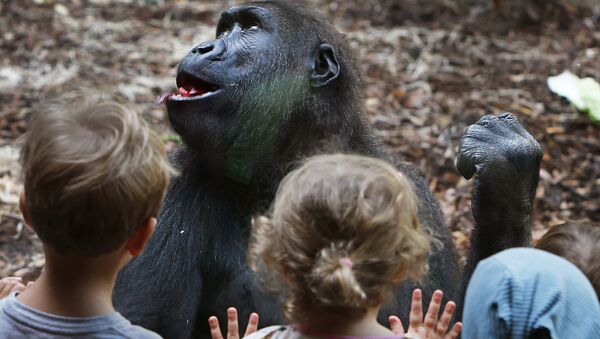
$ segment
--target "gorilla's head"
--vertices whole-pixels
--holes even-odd
[[[196,46],[181,60],[177,74],[178,92],[168,96],[166,100],[170,121],[187,145],[197,151],[201,157],[219,165],[229,176],[240,181],[248,180],[264,164],[294,158],[322,140],[335,135],[345,143],[356,137],[358,126],[363,124],[359,68],[343,37],[324,18],[305,8],[273,1],[249,3],[223,11],[217,27],[216,39]]]

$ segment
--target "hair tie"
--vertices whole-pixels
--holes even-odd
[[[348,267],[348,268],[352,268],[353,264],[352,260],[348,257],[343,257],[339,259],[340,264],[341,264]]]

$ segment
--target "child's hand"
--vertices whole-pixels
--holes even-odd
[[[392,331],[396,334],[404,334],[408,337],[424,339],[432,339],[436,338],[449,339],[453,339],[457,338],[462,328],[462,323],[458,322],[454,324],[451,330],[446,334],[447,330],[456,306],[454,302],[451,301],[446,304],[443,314],[438,321],[438,316],[443,294],[441,290],[436,290],[433,295],[425,318],[423,318],[422,303],[422,294],[420,289],[414,289],[412,297],[412,301],[408,332],[404,333],[404,328],[399,318],[391,315],[388,319]]]
[[[21,278],[19,277],[5,277],[7,278],[0,279],[0,299],[7,297],[7,296],[13,292],[19,292],[25,290],[26,286],[25,285],[21,283]]]
[[[238,319],[237,310],[232,307],[227,310],[228,322],[227,335],[227,339],[240,339],[238,328]],[[218,320],[218,317],[213,316],[208,319],[212,339],[222,339],[224,338],[221,332]],[[243,338],[255,332],[258,327],[259,317],[257,313],[252,313],[249,318],[248,324]]]

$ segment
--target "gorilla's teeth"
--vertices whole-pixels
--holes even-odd
[[[184,96],[182,97],[187,97],[191,96],[191,93],[186,90],[185,88],[181,87],[178,88],[179,95]]]

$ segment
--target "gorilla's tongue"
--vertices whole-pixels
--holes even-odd
[[[179,87],[178,90],[178,94],[182,96],[183,97],[187,97],[200,96],[208,92],[202,89],[198,89],[194,87],[187,89],[183,87]]]
[[[156,103],[158,104],[162,104],[168,101],[170,98],[175,97],[175,98],[180,97],[178,98],[185,97],[191,97],[200,96],[208,92],[207,90],[195,88],[196,87],[191,87],[187,89],[183,87],[179,87],[178,90],[161,96],[161,97],[157,99]]]

